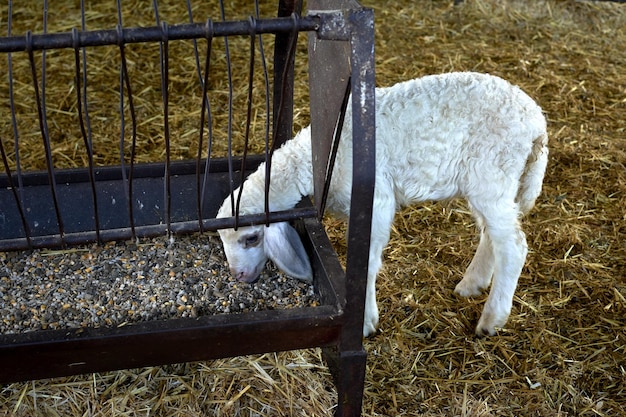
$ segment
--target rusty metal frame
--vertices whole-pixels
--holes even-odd
[[[311,100],[317,201],[329,176],[329,162],[346,89],[357,99],[352,100],[353,148],[353,182],[348,241],[347,264],[344,272],[318,218],[319,210],[305,203],[290,211],[224,219],[204,218],[200,221],[183,219],[170,222],[165,230],[162,225],[148,224],[134,228],[131,235],[127,225],[109,229],[70,232],[40,236],[14,236],[1,240],[2,250],[63,245],[95,240],[124,239],[130,236],[193,231],[202,226],[206,230],[272,221],[294,220],[312,259],[315,286],[322,302],[318,307],[155,321],[116,328],[90,328],[37,331],[19,334],[0,335],[0,383],[226,357],[239,355],[322,346],[325,359],[332,372],[339,396],[335,416],[357,416],[361,413],[366,356],[362,343],[363,318],[373,200],[375,154],[373,12],[352,1],[319,0],[309,2],[310,11],[304,17],[290,18],[279,17],[268,22],[256,22],[256,30],[284,33],[286,43],[296,31],[310,31],[310,45],[317,45],[311,61]],[[93,34],[80,33],[1,38],[0,52],[95,45],[101,43],[138,42],[155,37],[193,37],[196,30],[206,37],[207,25],[190,24],[183,32],[182,27],[150,28],[137,32],[121,29]],[[95,173],[85,170],[55,171],[52,182],[67,184],[59,192],[64,199],[80,194],[95,181],[99,184],[114,183],[129,172],[104,168]],[[133,174],[136,181],[175,174],[178,181],[193,183],[198,175],[198,162],[138,166]],[[20,193],[26,188],[35,194],[43,187],[50,187],[50,173],[23,173]],[[287,98],[276,102],[286,107],[284,122],[276,121],[276,141],[284,141],[291,132],[292,98],[289,90]],[[208,174],[214,175],[218,183],[226,183],[233,161],[213,161]],[[216,24],[210,30],[246,34],[250,32],[250,22],[236,22],[230,27]],[[0,179],[5,198],[12,198],[16,187],[8,170]],[[281,0],[279,15],[293,17],[299,4],[291,0]],[[275,84],[282,83],[282,76],[293,77],[288,58],[275,73]],[[325,112],[319,105],[332,99],[324,90],[337,93],[332,98],[333,105]],[[232,183],[216,187],[222,199],[232,187]],[[250,158],[245,169],[253,169],[263,158]],[[213,216],[217,209],[215,204],[204,206]],[[172,182],[170,192],[176,192],[179,182]],[[333,57],[337,65],[322,65]],[[196,208],[194,204],[185,209],[193,213]],[[62,207],[56,207],[57,216]]]

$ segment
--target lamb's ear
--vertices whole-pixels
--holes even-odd
[[[312,270],[308,256],[299,236],[295,229],[286,222],[272,224],[264,229],[264,246],[267,256],[275,263],[278,268],[286,274],[294,278],[309,282],[312,281]]]

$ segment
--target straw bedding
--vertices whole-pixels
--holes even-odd
[[[398,213],[384,271],[379,279],[380,331],[364,343],[369,354],[363,415],[369,416],[620,416],[626,401],[626,95],[626,10],[623,5],[569,0],[516,1],[468,0],[453,8],[452,1],[410,2],[390,0],[365,3],[376,10],[377,83],[384,85],[426,74],[456,70],[470,70],[494,73],[519,85],[543,106],[549,122],[551,156],[542,197],[524,223],[530,251],[507,326],[495,338],[475,339],[472,332],[485,298],[464,300],[451,293],[476,248],[475,229],[464,205],[456,203],[417,206]],[[331,416],[336,396],[318,349],[281,353],[5,385],[0,389],[0,415],[125,416],[145,415],[166,416],[227,415],[238,416]],[[329,218],[326,226],[340,255],[344,252],[343,226]],[[180,106],[186,101],[193,105],[198,94],[180,85]],[[146,110],[160,99],[160,93],[144,88]],[[297,86],[299,97],[306,100],[306,72],[299,72]],[[297,127],[306,124],[307,111],[302,101],[297,107]],[[141,133],[155,150],[160,146],[158,135],[152,139],[147,125]],[[72,150],[70,133],[65,143],[56,149]],[[176,127],[183,134],[188,127],[182,117]],[[103,93],[102,100],[115,109],[116,102]],[[107,13],[93,11],[95,19]],[[150,66],[146,59],[135,64]]]

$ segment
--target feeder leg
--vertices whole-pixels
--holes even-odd
[[[361,417],[367,353],[363,350],[357,351],[339,351],[336,347],[323,349],[324,358],[332,374],[338,395],[338,402],[334,417]]]

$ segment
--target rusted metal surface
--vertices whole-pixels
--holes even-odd
[[[43,34],[34,34],[30,33],[25,36],[11,36],[3,37],[0,46],[0,53],[45,50],[68,48],[76,48],[151,42],[156,42],[163,39],[163,26],[159,27],[133,28],[121,28],[117,29]],[[167,26],[168,40],[198,39],[208,37],[215,37],[247,35],[251,32],[251,21],[209,21],[202,23],[193,23]],[[316,30],[319,25],[315,19],[305,17],[294,19],[285,16],[272,19],[264,19],[255,21],[254,32],[258,34],[269,33],[290,33],[294,31],[307,31]]]
[[[329,169],[329,162],[338,121],[344,97],[340,92],[346,91],[350,76],[350,46],[349,39],[332,39],[330,30],[324,39],[316,33],[310,33],[308,39],[309,63],[309,78],[311,102],[311,129],[313,156],[314,188],[317,196],[323,196],[315,201],[318,212],[323,213],[325,202],[323,192],[331,173]],[[319,10],[327,10],[331,7],[341,8],[346,6],[349,1],[342,1],[338,4],[324,0],[309,1],[309,14],[314,15]],[[335,33],[334,38],[340,38]]]
[[[336,343],[343,321],[339,301],[332,292],[327,291],[322,298],[323,306],[225,315],[206,316],[195,319],[176,319],[161,321],[154,321],[115,328],[85,328],[69,330],[42,331],[0,336],[0,383],[59,376],[218,358],[257,353],[296,349],[314,346],[332,346]],[[338,282],[344,274],[338,261],[331,250],[322,226],[310,218],[302,227],[304,243],[311,251],[312,262],[316,267],[316,279],[322,287],[329,286],[328,281]]]
[[[359,10],[348,17],[353,26],[351,37],[351,84],[353,136],[353,165],[350,215],[348,229],[345,287],[346,297],[344,320],[339,341],[340,379],[337,383],[339,398],[337,415],[360,415],[362,402],[362,388],[359,392],[350,386],[364,387],[366,355],[362,343],[362,336],[367,279],[375,178],[375,101],[374,18],[371,10]]]
[[[192,320],[183,319],[151,322],[113,329],[92,329],[48,332],[44,331],[35,332],[36,338],[25,334],[20,337],[0,336],[0,343],[0,383],[123,369],[220,358],[234,356],[333,345],[340,330],[341,317],[337,310],[329,306],[314,307],[258,313],[253,315],[215,315]]]
[[[360,415],[363,395],[362,389],[365,377],[366,354],[362,345],[362,336],[365,294],[366,290],[375,174],[375,115],[374,28],[373,12],[366,10],[360,10],[350,15],[351,31],[346,31],[345,26],[331,24],[322,35],[309,34],[309,49],[311,90],[313,166],[316,196],[316,207],[321,215],[325,202],[324,192],[331,178],[333,154],[342,120],[341,112],[346,103],[346,90],[352,95],[353,151],[353,186],[349,225],[346,276],[342,293],[345,297],[344,324],[341,331],[339,346],[324,350],[325,358],[334,376],[338,392],[338,407],[335,415]],[[350,1],[337,3],[321,0],[312,2],[311,8],[327,9],[333,6],[346,7]],[[335,23],[334,17],[327,15],[327,19]]]

